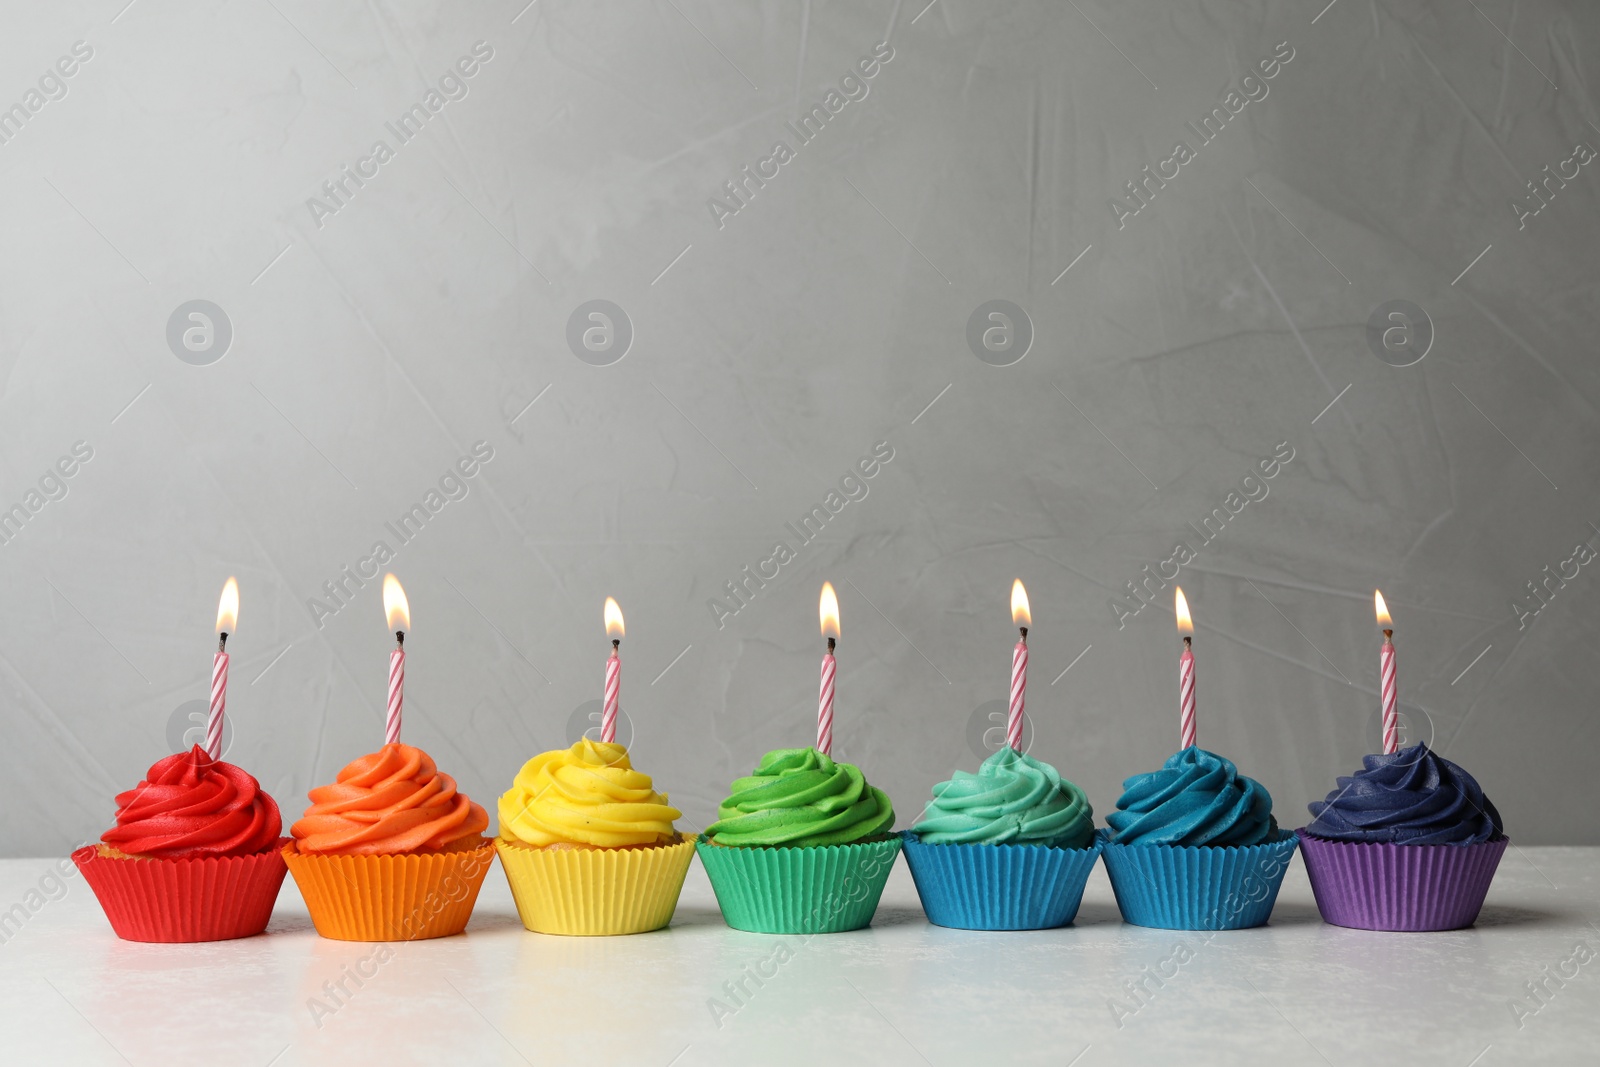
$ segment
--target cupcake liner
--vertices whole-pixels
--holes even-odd
[[[376,855],[302,854],[291,840],[282,852],[320,936],[334,940],[376,942],[420,940],[457,934],[465,928],[495,851],[486,837],[475,847],[443,852]]]
[[[1266,924],[1297,843],[1295,832],[1280,829],[1273,838],[1253,846],[1189,846],[1117,844],[1109,840],[1110,831],[1102,830],[1106,866],[1124,922],[1146,927],[1183,930],[1235,930]]]
[[[1028,930],[1058,927],[1071,922],[1077,913],[1088,878],[1104,846],[1098,835],[1086,847],[1071,849],[1029,844],[927,844],[910,831],[903,831],[904,852],[929,922],[944,927],[978,930]]]
[[[773,847],[718,846],[702,838],[696,846],[728,925],[736,929],[767,934],[812,934],[855,930],[869,925],[902,842],[897,834],[882,839],[839,845]]]
[[[682,841],[645,848],[597,849],[552,849],[531,847],[501,838],[494,841],[522,922],[528,930],[541,933],[571,935],[619,935],[646,932],[667,926],[674,912],[694,849],[695,835],[684,835]]]
[[[1326,923],[1374,931],[1437,931],[1463,928],[1474,924],[1502,855],[1509,844],[1507,836],[1471,845],[1442,844],[1426,845],[1333,841],[1299,830],[1300,845],[1318,907]]]
[[[169,859],[105,856],[95,844],[75,850],[71,856],[100,903],[115,933],[127,941],[167,943],[228,940],[260,934],[267,925],[287,869],[278,851],[286,839],[267,851],[242,856]]]

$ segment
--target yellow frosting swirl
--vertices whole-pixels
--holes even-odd
[[[499,800],[500,835],[508,840],[538,847],[564,843],[604,847],[619,847],[663,844],[675,838],[673,821],[683,814],[669,805],[667,796],[654,790],[650,776],[633,769],[625,746],[583,739],[566,749],[551,750],[534,757],[521,768],[511,787]]]

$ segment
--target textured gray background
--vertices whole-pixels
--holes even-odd
[[[1594,842],[1596,582],[1587,566],[1519,629],[1517,598],[1597,531],[1596,161],[1520,229],[1509,200],[1580,141],[1600,145],[1593,77],[1600,12],[1589,4],[1397,2],[759,3],[195,4],[8,5],[0,56],[6,107],[82,40],[94,54],[0,149],[0,505],[12,507],[80,440],[94,455],[0,552],[3,852],[53,854],[109,825],[113,797],[166,750],[169,722],[207,689],[216,593],[231,572],[243,587],[230,705],[238,761],[297,815],[307,789],[380,742],[387,636],[375,580],[319,627],[307,602],[383,539],[413,602],[406,734],[488,806],[531,753],[570,741],[569,716],[601,693],[605,595],[626,610],[624,705],[636,728],[634,755],[699,827],[764,750],[814,736],[818,586],[831,577],[843,610],[835,750],[891,792],[905,824],[953,767],[973,767],[974,710],[1006,696],[1011,578],[1023,577],[1033,598],[1032,747],[1111,809],[1125,775],[1154,768],[1177,744],[1176,651],[1169,590],[1120,629],[1109,598],[1159,560],[1284,440],[1296,456],[1182,573],[1198,631],[1200,740],[1266,783],[1287,826],[1378,743],[1373,586],[1389,594],[1412,727],[1480,776],[1518,842]],[[706,202],[777,139],[883,39],[895,55],[825,129],[720,229]],[[895,458],[721,629],[708,604],[880,440]],[[1395,298],[1422,306],[1438,334],[1425,360],[1395,369],[1368,350],[1367,317]],[[968,315],[994,298],[1025,308],[1036,337],[1021,363],[986,366],[966,344]],[[591,367],[567,348],[568,316],[592,298],[624,307],[636,336],[621,362]],[[224,308],[235,336],[220,362],[190,366],[168,350],[167,318],[195,298]],[[494,457],[409,545],[385,530],[480,440]],[[481,39],[494,56],[407,145],[385,129]],[[1284,40],[1295,55],[1211,144],[1187,130]],[[1110,199],[1182,137],[1197,157],[1119,230]],[[382,138],[395,157],[319,227],[306,201]]]

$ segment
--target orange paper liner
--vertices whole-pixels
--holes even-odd
[[[73,851],[72,858],[99,901],[114,932],[124,940],[163,943],[218,941],[253,936],[265,930],[286,871],[279,849],[287,839],[267,851],[235,857],[199,857],[171,859],[105,855],[96,844]]]
[[[420,940],[458,934],[466,927],[494,853],[490,839],[484,838],[474,847],[441,852],[379,855],[301,853],[292,840],[281,852],[308,908],[317,932],[325,938],[348,941],[377,942]]]
[[[495,842],[522,922],[529,931],[567,935],[618,935],[648,932],[669,925],[695,848],[696,835],[688,834],[677,842],[649,847],[608,849],[598,848],[546,849],[500,839]]]

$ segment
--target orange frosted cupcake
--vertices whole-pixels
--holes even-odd
[[[334,783],[311,790],[307,813],[291,827],[293,839],[282,852],[322,937],[358,941],[416,940],[457,934],[465,928],[493,854],[485,809],[458,792],[453,777],[439,772],[431,757],[413,746],[392,743],[343,767]]]
[[[124,939],[151,942],[185,942],[223,940],[256,935],[265,929],[286,870],[279,854],[281,822],[278,806],[251,775],[233,764],[213,759],[197,744],[188,752],[169,755],[151,766],[137,787],[117,795],[116,825],[101,836],[102,845],[79,848],[72,857],[96,895],[115,932]]]

